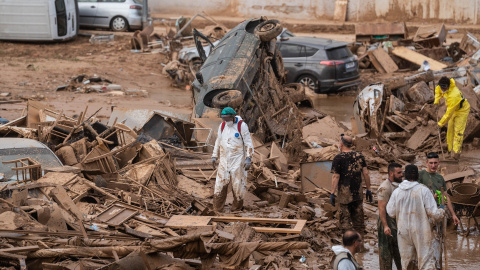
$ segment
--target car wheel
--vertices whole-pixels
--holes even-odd
[[[276,37],[281,33],[283,28],[278,20],[268,20],[261,23],[255,27],[254,33],[259,36],[260,40],[264,42],[270,41],[271,40]]]
[[[128,30],[128,23],[126,19],[120,16],[117,16],[112,19],[110,26],[111,29],[116,32],[122,32]]]
[[[237,90],[228,90],[218,94],[213,98],[212,103],[215,108],[220,108],[229,107],[236,108],[240,106],[242,104],[243,100],[243,96],[241,92]]]
[[[303,84],[299,83],[290,83],[284,85],[284,89],[288,94],[293,102],[296,103],[305,100],[305,88]]]
[[[314,77],[310,75],[301,75],[297,81],[297,82],[304,85],[305,87],[309,87],[311,90],[316,91],[318,86],[318,80]]]

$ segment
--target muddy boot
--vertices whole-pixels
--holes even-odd
[[[453,154],[453,159],[458,161],[460,158],[460,153],[457,153],[451,152],[455,154]]]

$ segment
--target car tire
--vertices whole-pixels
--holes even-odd
[[[219,108],[230,107],[235,108],[239,107],[242,103],[243,101],[243,97],[242,92],[241,92],[237,90],[228,90],[218,94],[213,98],[212,103],[215,108]]]
[[[297,83],[291,83],[283,85],[284,87],[285,92],[287,92],[293,102],[296,103],[300,102],[304,100],[305,100],[305,88],[303,84]]]
[[[128,30],[129,26],[128,27],[128,22],[125,18],[120,16],[116,16],[111,20],[110,27],[112,31],[119,32],[123,32]]]
[[[273,70],[278,80],[282,82],[283,77],[284,79],[285,74],[284,63],[281,54],[278,49],[276,49],[272,60],[271,63]]]
[[[313,91],[317,91],[318,87],[318,79],[311,75],[301,75],[297,80],[297,82],[303,85],[305,86],[303,87],[308,87]]]
[[[266,42],[271,40],[276,37],[281,33],[283,28],[278,20],[268,20],[261,23],[255,27],[254,32],[257,36],[258,35],[261,41]]]

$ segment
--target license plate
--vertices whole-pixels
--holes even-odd
[[[349,68],[351,68],[355,67],[355,62],[350,62],[352,63],[347,63],[346,66],[347,70]]]

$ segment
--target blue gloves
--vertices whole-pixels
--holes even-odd
[[[373,201],[373,196],[371,191],[369,190],[367,190],[366,193],[366,198],[371,204]]]
[[[330,202],[334,207],[335,205],[335,200],[336,196],[332,193],[330,196]]]
[[[245,169],[248,170],[249,170],[249,169],[251,166],[251,159],[249,156],[247,159],[246,157],[245,165]]]

